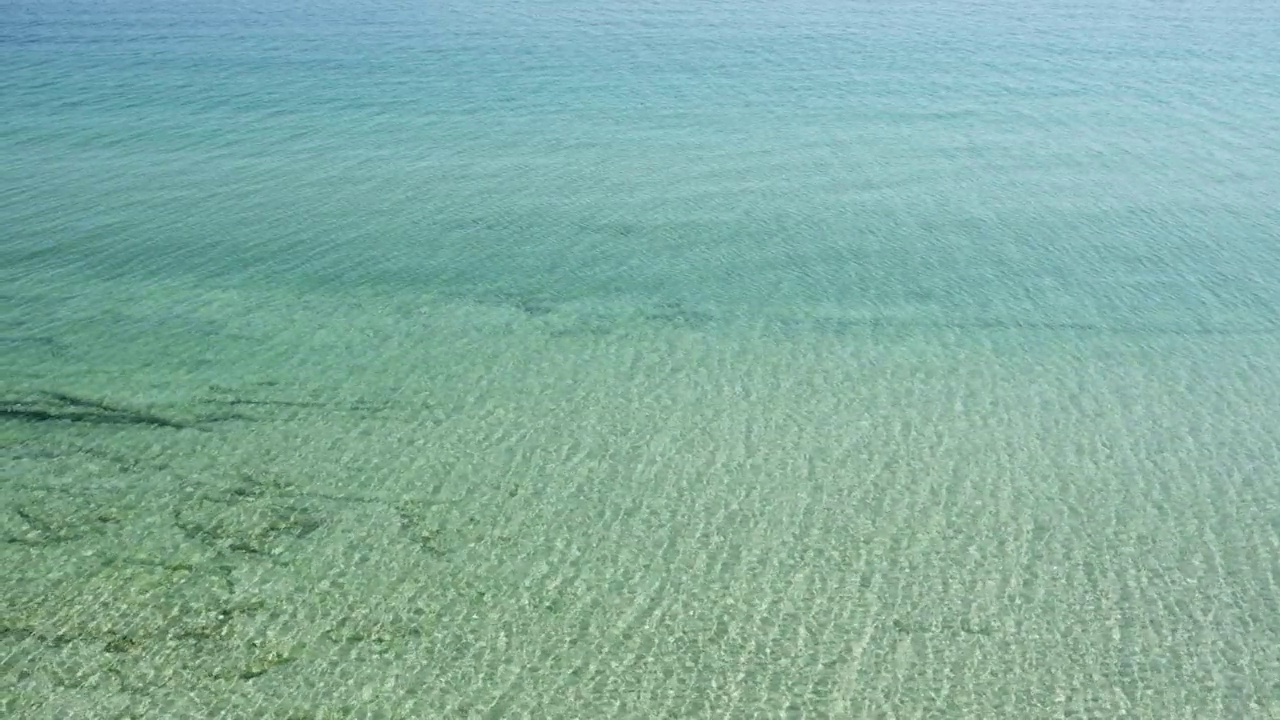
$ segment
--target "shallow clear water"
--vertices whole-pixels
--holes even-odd
[[[586,3],[567,0],[401,3],[47,2],[0,4],[0,384],[5,560],[1,706],[8,716],[735,717],[1269,717],[1280,712],[1280,313],[1280,12],[1269,3],[907,2]]]

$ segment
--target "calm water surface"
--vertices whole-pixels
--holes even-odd
[[[3,555],[0,708],[9,717],[1280,717],[1280,94],[1280,10],[1272,3],[949,0],[736,2],[492,0],[428,2],[7,1],[0,4],[0,551]]]

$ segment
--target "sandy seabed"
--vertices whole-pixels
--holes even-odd
[[[5,339],[0,422],[0,565],[0,715],[17,718],[846,717],[1096,717],[1203,718],[1280,717],[1280,345],[1273,334],[1180,335],[1172,332],[723,320],[713,310],[496,299],[330,297],[153,286],[102,311],[101,289],[88,288],[71,300],[30,301],[28,329]]]

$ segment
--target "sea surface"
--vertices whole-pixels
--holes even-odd
[[[1076,0],[430,0],[0,0],[0,716],[20,718],[1280,718],[1280,4],[1258,0],[1183,2]]]

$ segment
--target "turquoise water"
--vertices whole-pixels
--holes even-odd
[[[488,0],[473,2],[45,2],[0,4],[0,415],[6,576],[0,707],[10,717],[1277,717],[1280,703],[1280,243],[1280,11],[1268,2],[736,2]]]

